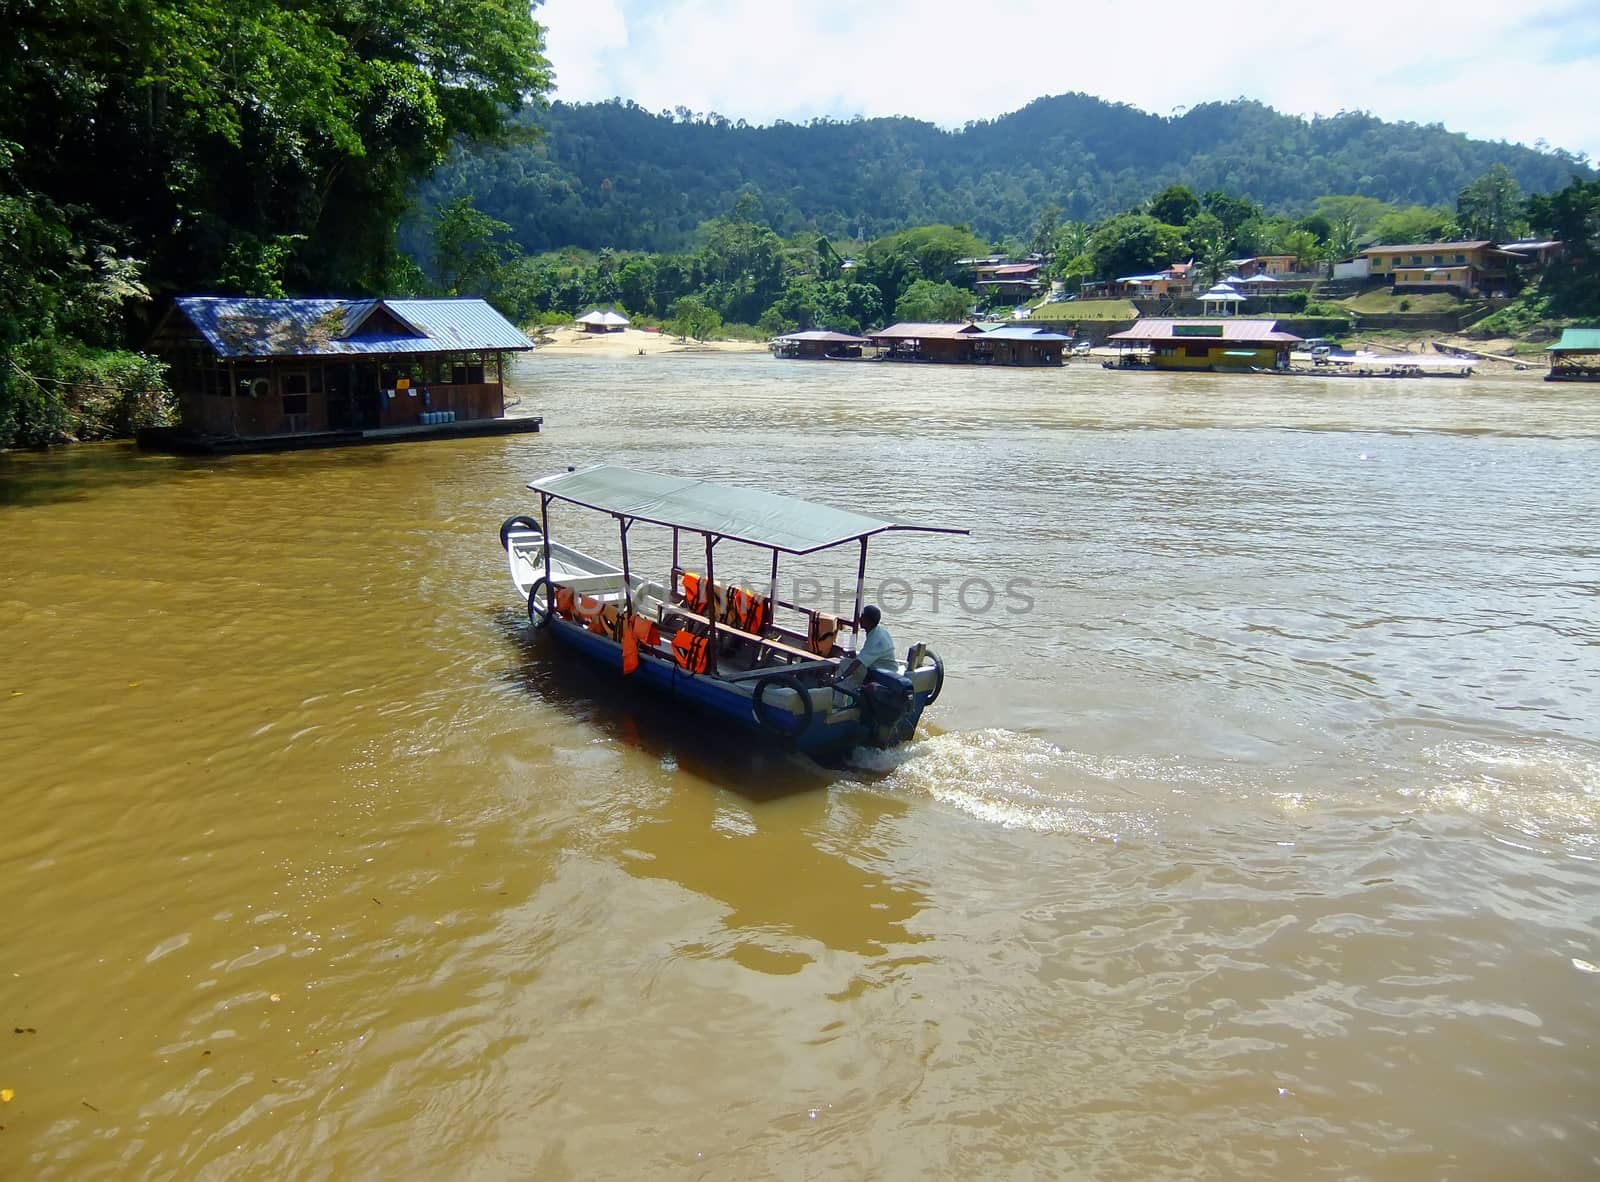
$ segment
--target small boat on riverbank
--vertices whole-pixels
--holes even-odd
[[[600,464],[538,479],[527,486],[539,495],[539,517],[513,516],[499,527],[511,579],[534,627],[602,666],[745,733],[818,757],[839,756],[859,746],[891,747],[911,739],[924,710],[938,698],[944,679],[944,664],[923,644],[913,645],[893,669],[864,670],[856,657],[862,619],[868,539],[890,531],[966,534],[967,530],[908,525],[751,489]],[[853,615],[840,618],[777,596],[780,555],[806,556],[854,544],[860,552]],[[609,515],[619,526],[620,566],[550,539],[549,512],[555,500]],[[665,584],[642,578],[629,562],[629,530],[641,524],[671,530],[672,559]],[[756,548],[770,560],[764,589],[722,584],[715,576],[716,548],[728,542]],[[703,569],[685,569],[684,534],[703,539]],[[845,628],[853,630],[849,646],[838,642]]]

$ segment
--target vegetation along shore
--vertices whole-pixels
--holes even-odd
[[[152,22],[131,14],[27,9],[26,54],[6,58],[0,128],[0,448],[112,437],[169,421],[174,405],[165,366],[147,351],[152,328],[178,295],[480,296],[525,327],[567,325],[588,307],[611,307],[667,334],[631,345],[650,352],[712,341],[755,343],[798,328],[858,332],[896,321],[946,321],[984,314],[1037,318],[1083,335],[1095,322],[1192,312],[1209,286],[1236,282],[1244,313],[1306,318],[1333,339],[1491,342],[1483,351],[1537,361],[1560,328],[1600,316],[1600,179],[1583,155],[1486,141],[1355,112],[1306,121],[1242,99],[1163,118],[1080,94],[1056,96],[952,134],[908,118],[748,126],[712,112],[648,112],[631,103],[542,104],[552,77],[535,20],[518,6],[472,5],[384,20],[224,2]],[[1414,246],[1417,271],[1342,273],[1383,245]],[[1431,264],[1477,242],[1503,261],[1457,280]],[[1504,264],[1515,244],[1545,244]]]

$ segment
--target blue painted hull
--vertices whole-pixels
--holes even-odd
[[[795,735],[784,735],[762,724],[753,711],[750,694],[712,677],[690,674],[671,661],[641,652],[636,672],[624,678],[621,667],[621,645],[575,624],[557,617],[548,624],[553,637],[627,682],[649,688],[652,692],[733,726],[750,737],[818,758],[836,757],[873,743],[872,733],[853,711],[840,712],[816,711],[805,728]],[[914,694],[907,734],[914,731],[929,694]]]

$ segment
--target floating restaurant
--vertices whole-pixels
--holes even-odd
[[[1262,369],[1287,369],[1290,349],[1302,338],[1278,329],[1277,321],[1225,318],[1208,320],[1151,319],[1138,321],[1128,330],[1114,334],[1108,339],[1123,348],[1150,350],[1150,368],[1161,370],[1229,372],[1251,372]]]
[[[197,453],[279,450],[399,441],[434,437],[538,431],[539,418],[505,419],[504,376],[506,354],[532,349],[532,342],[481,299],[362,300],[187,297],[178,299],[156,329],[150,348],[170,364],[170,382],[178,398],[181,426],[140,432],[141,446]]]

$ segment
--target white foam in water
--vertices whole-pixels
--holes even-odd
[[[990,823],[1042,832],[1069,833],[1113,840],[1152,833],[1156,825],[1144,800],[1130,808],[1129,791],[1112,768],[1085,766],[1089,762],[1037,737],[998,728],[977,731],[944,733],[927,737],[915,744],[890,751],[857,750],[850,759],[850,768],[865,774],[862,778],[892,791],[924,794]]]
[[[1522,748],[1474,741],[1441,744],[1428,753],[1429,762],[1438,769],[1438,781],[1421,788],[1406,790],[1404,794],[1433,808],[1444,807],[1485,816],[1527,836],[1557,841],[1575,849],[1592,850],[1600,846],[1600,760],[1592,748],[1552,742]]]

